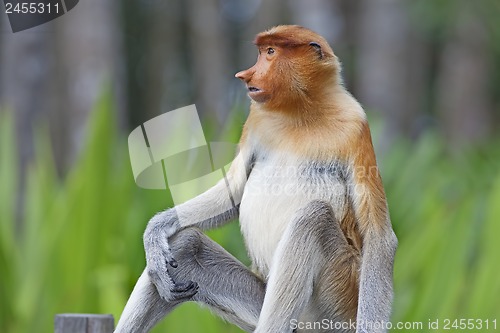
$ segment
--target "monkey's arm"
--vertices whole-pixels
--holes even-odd
[[[155,215],[149,222],[143,237],[147,264],[147,270],[152,281],[156,286],[162,298],[168,301],[189,297],[196,293],[197,285],[189,281],[184,283],[172,280],[167,271],[166,262],[173,267],[177,267],[177,263],[171,252],[168,239],[180,229],[193,225],[205,229],[220,225],[236,217],[243,190],[250,168],[250,158],[243,148],[233,162],[225,178],[220,181],[213,187],[204,193],[184,203]]]
[[[395,252],[397,245],[397,239],[392,229],[383,184],[378,170],[372,145],[370,132],[367,124],[365,122],[354,159],[353,180],[350,192],[363,240],[357,319],[357,332],[385,332],[384,326],[390,319],[393,294],[393,264]]]

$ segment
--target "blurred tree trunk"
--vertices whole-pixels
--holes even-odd
[[[13,111],[15,115],[17,141],[20,163],[19,213],[22,205],[26,167],[33,158],[35,142],[34,137],[41,125],[49,125],[53,151],[57,168],[60,174],[64,174],[80,151],[89,115],[97,99],[108,85],[122,81],[119,72],[121,62],[119,30],[116,19],[117,12],[116,1],[103,2],[95,0],[82,2],[62,17],[43,25],[16,33],[11,33],[6,19],[3,23],[2,46],[0,50],[0,105]],[[113,86],[118,113],[123,114],[125,105],[119,102],[121,94],[119,86]]]
[[[210,120],[219,125],[223,124],[229,111],[228,94],[227,95],[229,81],[234,75],[230,69],[228,36],[224,35],[227,28],[224,27],[224,22],[219,14],[219,6],[217,0],[206,0],[202,1],[192,0],[186,1],[187,7],[190,52],[193,69],[193,77],[195,89],[196,100],[199,104],[198,111],[203,114],[205,120]]]
[[[415,117],[422,105],[424,81],[421,76],[424,68],[424,48],[410,31],[408,10],[406,6],[406,1],[396,0],[363,0],[360,8],[358,39],[359,47],[357,53],[358,62],[356,78],[356,84],[357,96],[362,104],[370,111],[375,111],[383,117],[384,129],[381,145],[383,150],[387,149],[397,138],[411,130],[415,122]]]
[[[359,18],[359,1],[342,0],[337,3],[338,16],[342,18],[339,25],[339,33],[334,37],[332,46],[335,53],[340,59],[342,67],[342,76],[346,87],[356,95],[355,74],[356,62],[357,38],[357,34]]]
[[[5,107],[14,113],[16,125],[17,146],[20,164],[20,173],[22,174],[27,164],[32,159],[34,150],[33,145],[34,128],[39,124],[43,124],[54,108],[54,101],[52,97],[55,90],[53,76],[57,59],[53,51],[54,43],[54,36],[52,32],[52,27],[41,26],[13,34],[8,25],[8,20],[4,20],[2,28],[2,47],[0,51],[0,107]]]
[[[143,115],[141,123],[150,119],[160,114],[193,103],[189,99],[189,82],[183,55],[186,47],[183,37],[184,28],[182,21],[184,14],[181,1],[171,1],[167,2],[152,2],[147,10],[149,20],[146,31],[141,31],[142,35],[146,33],[147,43],[144,50],[144,66],[147,76],[144,99],[146,113],[143,109],[135,110]]]
[[[124,49],[127,71],[127,103],[129,107],[129,115],[130,128],[134,128],[162,113],[193,103],[191,82],[186,68],[189,61],[186,56],[188,46],[185,37],[185,3],[181,0],[140,2],[133,0],[122,1],[123,11]]]
[[[9,111],[14,113],[16,142],[19,166],[18,170],[19,180],[19,188],[16,194],[18,228],[22,227],[23,215],[23,205],[25,193],[27,167],[34,157],[34,137],[39,124],[48,125],[48,118],[54,109],[55,103],[54,95],[56,88],[53,78],[57,61],[53,51],[54,43],[54,37],[51,25],[40,26],[13,34],[7,20],[3,20],[2,25],[2,46],[0,50],[0,110],[4,108]]]
[[[53,130],[56,130],[56,158],[63,171],[67,170],[81,150],[89,117],[96,102],[106,88],[110,88],[114,98],[119,126],[123,129],[125,118],[125,104],[123,100],[123,82],[125,78],[123,71],[123,54],[121,46],[121,30],[118,24],[118,17],[120,8],[118,0],[108,1],[88,0],[82,1],[72,10],[56,21],[57,27],[57,51],[59,58],[57,76],[52,79],[57,80],[57,96],[53,96],[58,102],[56,115],[51,119]]]
[[[451,33],[445,44],[441,55],[437,89],[438,93],[437,110],[441,119],[442,129],[449,140],[450,144],[457,147],[466,142],[472,143],[488,137],[492,129],[492,105],[488,91],[489,72],[492,68],[487,41],[487,31],[480,17],[474,10],[474,6],[468,1],[458,1],[458,16]]]

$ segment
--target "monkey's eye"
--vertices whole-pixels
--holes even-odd
[[[270,55],[274,54],[275,52],[274,48],[269,47],[268,49],[267,47],[267,54]]]

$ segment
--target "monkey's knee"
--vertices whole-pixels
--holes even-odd
[[[345,244],[345,236],[342,231],[338,220],[335,215],[331,206],[328,202],[320,200],[314,200],[297,210],[295,216],[291,222],[290,226],[291,238],[292,239],[299,243],[315,243],[330,247],[332,243],[336,246]]]
[[[331,206],[328,202],[320,200],[313,200],[303,207],[298,210],[295,215],[296,227],[301,228],[308,228],[306,229],[315,228],[321,228],[322,224],[321,222],[330,223],[336,220]]]
[[[307,214],[315,215],[315,216],[319,217],[327,215],[328,216],[333,215],[333,211],[331,205],[327,202],[323,200],[313,200],[299,210]]]
[[[198,252],[200,251],[200,247],[202,242],[202,237],[206,237],[205,236],[202,231],[197,228],[193,227],[189,227],[178,232],[169,239],[169,243],[172,252],[176,260],[180,260],[195,257]]]

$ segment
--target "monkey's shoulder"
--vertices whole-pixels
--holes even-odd
[[[325,124],[323,128],[317,127],[303,128],[305,127],[276,127],[253,129],[249,130],[247,143],[256,151],[265,153],[286,154],[295,156],[300,161],[317,161],[323,164],[338,164],[341,162],[345,164],[351,163],[353,158],[367,143],[371,144],[369,128],[366,121],[361,119],[343,122],[335,121]]]

